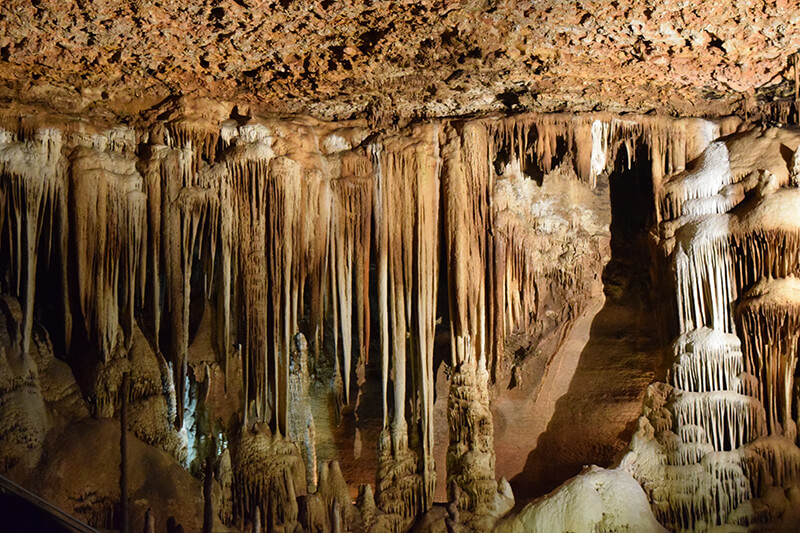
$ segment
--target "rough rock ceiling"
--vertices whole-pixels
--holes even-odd
[[[791,0],[769,2],[577,1],[544,0],[539,2],[422,0],[295,1],[291,0],[100,0],[7,0],[0,5],[0,97],[11,102],[44,103],[62,112],[110,111],[120,116],[134,114],[172,96],[198,96],[249,103],[271,111],[306,113],[329,120],[368,115],[379,123],[421,117],[459,115],[505,109],[546,111],[629,110],[695,115],[745,111],[760,98],[789,97],[794,90],[793,54],[800,49],[800,7]]]

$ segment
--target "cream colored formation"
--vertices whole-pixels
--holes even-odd
[[[797,517],[797,484],[800,480],[800,448],[796,446],[798,413],[795,380],[797,359],[796,300],[800,193],[793,164],[800,137],[794,129],[751,127],[710,143],[691,168],[670,176],[658,191],[657,204],[661,222],[652,233],[674,293],[673,332],[679,335],[672,345],[673,363],[667,382],[650,386],[643,415],[624,465],[643,485],[661,523],[677,530],[705,531],[717,527],[762,527],[766,524],[789,526]]]
[[[651,386],[641,426],[622,465],[641,482],[662,524],[685,529],[780,518],[780,513],[757,503],[769,487],[786,487],[800,476],[795,400],[797,267],[800,263],[797,134],[782,129],[750,130],[721,141],[716,138],[734,131],[740,122],[605,115],[527,115],[427,123],[375,137],[360,124],[326,124],[304,119],[226,119],[231,110],[189,110],[183,119],[158,120],[146,128],[93,131],[86,125],[0,132],[0,204],[13,290],[23,303],[18,356],[30,353],[38,263],[61,255],[52,265],[62,283],[63,336],[67,351],[77,327],[103,364],[131,356],[144,331],[166,371],[165,396],[175,401],[175,412],[161,408],[178,428],[195,415],[187,411],[192,304],[201,300],[212,316],[215,359],[223,370],[225,391],[241,391],[240,427],[224,437],[239,442],[223,455],[229,473],[221,516],[240,526],[260,524],[269,530],[302,526],[404,531],[432,507],[437,480],[446,466],[434,464],[434,337],[443,309],[439,309],[440,268],[447,279],[450,344],[449,443],[446,465],[447,496],[458,504],[462,524],[487,531],[514,506],[508,483],[496,481],[490,387],[508,335],[533,328],[540,319],[540,293],[550,287],[579,294],[584,276],[577,260],[570,271],[560,253],[536,236],[571,230],[573,222],[526,213],[536,192],[527,167],[571,179],[558,168],[571,163],[580,184],[592,190],[622,154],[629,166],[641,144],[649,150],[658,215],[657,253],[674,281],[676,342],[669,383]],[[383,413],[375,494],[365,485],[354,507],[337,463],[317,462],[314,421],[307,399],[315,370],[331,361],[330,393],[338,419],[359,403],[371,344],[371,301],[376,305]],[[795,156],[788,165],[781,154],[785,147]],[[572,318],[582,311],[578,302],[567,311]],[[113,405],[119,400],[111,391],[103,401]]]

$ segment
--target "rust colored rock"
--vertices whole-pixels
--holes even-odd
[[[0,7],[0,96],[28,102],[44,102],[66,111],[110,110],[123,116],[145,109],[166,98],[185,94],[248,102],[274,111],[306,112],[329,119],[380,113],[387,106],[396,118],[442,116],[507,109],[562,110],[661,110],[680,114],[717,113],[739,108],[746,95],[790,96],[790,54],[800,48],[800,33],[795,31],[800,13],[797,3],[757,1],[731,5],[710,0],[689,3],[673,1],[565,2],[550,0],[522,5],[508,0],[460,2],[429,0],[403,5],[388,1],[301,2],[284,0],[201,1],[159,0],[113,1],[9,0]]]

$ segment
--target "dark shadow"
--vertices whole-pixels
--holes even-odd
[[[645,232],[652,222],[653,210],[652,182],[648,159],[644,153],[635,158],[641,163],[631,169],[612,173],[608,178],[612,217],[611,230],[611,259],[602,273],[606,303],[592,321],[588,341],[582,351],[567,393],[557,400],[554,413],[545,431],[539,438],[535,449],[529,454],[523,471],[511,480],[518,508],[533,499],[549,492],[581,471],[584,465],[609,466],[627,445],[633,433],[641,408],[641,401],[647,385],[652,382],[661,365],[660,344],[650,297],[650,260]],[[615,168],[623,168],[622,161],[618,161]]]
[[[7,479],[0,476],[0,511],[3,517],[2,531],[11,531],[19,533],[27,533],[50,532],[57,533],[82,532],[89,533],[97,531],[44,500]]]

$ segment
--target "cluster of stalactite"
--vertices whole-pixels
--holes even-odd
[[[780,99],[764,103],[753,109],[748,109],[753,115],[752,119],[757,119],[766,122],[783,124],[788,125],[795,125],[800,124],[800,100],[796,97],[792,99],[788,98]],[[796,87],[798,82],[795,82]]]
[[[441,158],[439,152],[439,125],[420,127],[417,140],[400,137],[389,139],[380,147],[372,147],[375,163],[375,217],[379,315],[382,362],[382,389],[384,393],[384,435],[379,444],[379,480],[385,471],[392,484],[379,483],[378,504],[387,514],[397,514],[407,521],[432,506],[435,481],[433,457],[433,344],[436,322],[439,257],[439,199]],[[393,372],[393,417],[388,420],[388,368]],[[406,405],[411,405],[410,417],[406,415]],[[410,450],[409,441],[419,443]],[[385,497],[392,492],[399,492],[395,497]],[[409,418],[412,436],[409,440]]]
[[[448,404],[449,443],[447,455],[448,495],[451,502],[458,497],[458,506],[463,509],[486,513],[497,491],[494,473],[494,457],[492,419],[489,407],[488,388],[490,365],[500,354],[505,323],[497,321],[498,313],[506,287],[491,283],[499,274],[503,280],[505,271],[492,267],[495,250],[489,230],[492,226],[491,196],[494,176],[491,167],[492,156],[488,130],[484,124],[467,124],[459,131],[452,131],[447,147],[443,176],[445,196],[445,240],[448,265],[449,310],[451,338],[451,362],[453,373]]]
[[[744,346],[746,370],[757,379],[756,397],[761,400],[767,415],[766,421],[770,434],[782,434],[794,442],[797,436],[796,419],[798,415],[795,405],[795,378],[800,327],[798,323],[798,306],[800,295],[800,282],[793,276],[785,278],[763,279],[754,285],[743,297],[737,311]]]
[[[800,136],[788,129],[752,128],[710,143],[688,170],[675,174],[654,192],[660,223],[658,229],[660,258],[669,266],[676,303],[672,331],[679,335],[673,346],[674,360],[667,384],[657,384],[649,389],[644,416],[624,463],[645,486],[659,521],[674,529],[701,530],[725,524],[745,526],[779,520],[784,507],[769,504],[761,498],[800,482],[800,449],[796,445],[796,409],[797,335],[796,312],[800,217],[800,192],[796,187],[792,157],[788,163],[784,151],[797,151]]]
[[[184,423],[184,407],[189,401],[188,360],[192,304],[199,301],[212,312],[216,355],[228,387],[241,387],[244,401],[240,433],[250,439],[235,457],[233,518],[254,521],[256,513],[294,522],[298,510],[264,501],[297,495],[299,484],[251,472],[257,463],[244,453],[253,445],[261,456],[286,439],[302,441],[297,459],[307,467],[302,482],[312,491],[316,476],[311,411],[300,399],[308,390],[308,373],[324,356],[333,360],[334,376],[330,386],[339,414],[357,401],[351,376],[361,379],[370,354],[370,324],[377,322],[383,399],[383,421],[375,502],[384,523],[401,530],[432,505],[436,479],[433,451],[434,335],[439,315],[440,267],[446,271],[452,374],[447,484],[462,509],[479,515],[498,513],[488,389],[508,335],[537,323],[541,294],[553,287],[579,293],[583,273],[540,262],[523,223],[509,215],[510,206],[492,196],[504,174],[533,175],[570,163],[584,186],[595,187],[598,176],[612,168],[625,147],[629,166],[641,147],[647,147],[656,188],[665,174],[680,171],[716,136],[729,131],[737,123],[600,115],[533,115],[429,123],[393,135],[369,137],[361,125],[237,117],[221,122],[184,118],[157,122],[141,131],[124,127],[91,134],[77,128],[0,130],[0,218],[11,289],[23,302],[22,352],[30,345],[39,254],[44,251],[61,281],[66,352],[74,332],[86,337],[101,362],[126,355],[137,326],[171,368],[177,426]],[[741,416],[752,416],[745,405],[731,410],[723,399],[711,396],[680,411],[688,425],[724,411],[727,422],[715,439],[726,440]],[[694,370],[688,362],[681,379],[712,381]],[[752,261],[773,263],[780,258],[764,253]],[[309,340],[308,353],[295,335],[302,330]],[[269,437],[260,437],[253,424],[267,425]],[[694,190],[666,216],[698,196]],[[232,382],[233,368],[241,368],[241,383]],[[736,388],[727,375],[712,378]],[[370,315],[370,299],[378,310],[376,322]],[[568,310],[574,317],[582,311],[578,303]],[[735,438],[749,440],[753,435],[735,432]]]
[[[12,133],[5,131],[0,132],[0,171],[3,175],[0,198],[2,228],[8,236],[8,258],[10,265],[11,288],[23,303],[23,321],[20,344],[24,354],[30,350],[33,321],[33,310],[38,254],[38,244],[44,230],[49,250],[55,245],[62,258],[66,257],[67,243],[65,239],[54,235],[54,230],[67,225],[67,161],[61,156],[62,146],[62,133],[57,129],[44,129],[23,141],[17,139]],[[72,318],[69,309],[65,307],[64,318],[68,324]],[[65,285],[66,268],[62,267],[63,276],[62,281]]]

